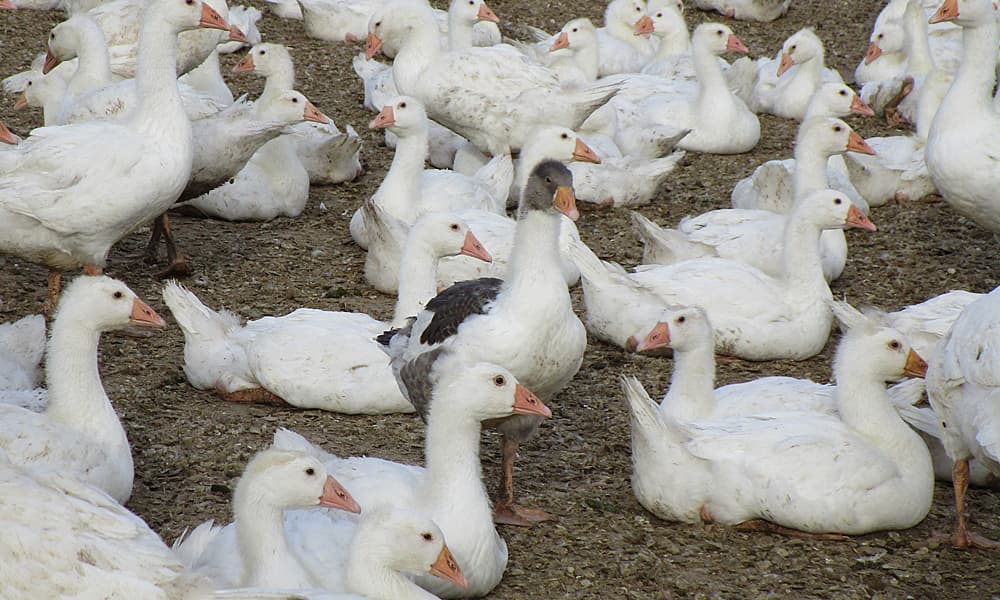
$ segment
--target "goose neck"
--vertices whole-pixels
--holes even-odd
[[[827,180],[827,164],[830,154],[822,151],[814,142],[807,137],[797,144],[794,152],[795,166],[793,174],[793,196],[796,201],[813,192],[828,187]]]
[[[419,313],[429,299],[435,296],[437,268],[439,258],[429,244],[411,229],[403,247],[398,280],[398,295],[392,325],[394,327],[402,326],[408,318]]]
[[[702,44],[695,44],[692,49],[692,58],[699,85],[699,105],[704,104],[706,99],[713,99],[722,98],[729,94],[727,84],[718,57]]]
[[[659,36],[660,42],[654,60],[662,60],[691,51],[690,36],[686,26],[686,25]]]
[[[157,18],[157,12],[147,9],[140,33],[136,71],[136,84],[138,104],[135,114],[137,119],[144,122],[169,122],[169,117],[186,118],[177,85],[176,74],[177,32]]]
[[[427,507],[432,507],[433,513],[457,514],[466,519],[485,520],[492,531],[489,501],[482,479],[479,451],[480,423],[467,414],[456,414],[462,411],[436,409],[433,403],[428,419],[425,442],[426,478],[425,498]],[[443,389],[442,393],[455,393],[456,390]],[[445,527],[444,523],[438,522],[440,526]]]
[[[935,66],[927,34],[926,22],[923,17],[923,12],[918,8],[914,10],[908,9],[904,16],[904,33],[905,53],[907,58],[906,71],[908,75],[923,75],[932,70]]]
[[[824,289],[827,295],[831,294],[823,274],[821,257],[819,251],[819,242],[822,230],[808,215],[808,208],[800,204],[795,205],[791,214],[787,216],[783,240],[783,260],[785,279],[789,285],[789,289],[802,290],[812,296],[812,290]]]
[[[987,23],[965,26],[963,30],[963,57],[953,83],[946,97],[950,108],[949,112],[967,118],[971,114],[979,114],[983,111],[992,110],[992,93],[996,78],[992,57],[996,54],[998,35],[996,25],[991,21]]]
[[[669,390],[660,408],[665,414],[678,423],[684,423],[711,416],[715,406],[714,395],[715,362],[713,345],[708,343],[684,350],[675,350],[673,371],[671,375]]]
[[[239,548],[239,553],[243,560],[244,585],[299,588],[309,587],[311,583],[289,548],[285,534],[283,516],[283,510],[262,499],[257,494],[250,494],[248,498],[234,498],[234,509],[235,525]]]
[[[550,300],[558,295],[559,291],[566,292],[565,281],[561,273],[560,264],[559,238],[561,221],[563,217],[539,210],[527,210],[518,219],[515,231],[514,246],[510,256],[508,272],[501,297],[515,303],[526,302],[528,306],[539,308],[539,298],[546,298]]]
[[[381,208],[396,217],[408,222],[412,221],[420,200],[421,178],[428,150],[428,136],[426,130],[416,132],[408,132],[398,137],[396,149],[390,167],[376,193]]]
[[[266,74],[265,83],[261,96],[263,98],[274,98],[287,91],[294,90],[294,68],[290,61],[282,61],[281,64],[277,65]]]
[[[103,33],[97,25],[91,22],[92,26],[85,26],[80,29],[77,70],[70,82],[70,91],[74,96],[111,82],[113,78],[107,46]]]
[[[398,50],[392,66],[394,80],[400,93],[407,95],[419,95],[415,92],[420,89],[420,80],[426,68],[440,61],[442,51],[437,27],[431,16],[429,21],[426,17],[411,23],[411,29],[407,38],[403,40]]]
[[[346,584],[348,591],[374,598],[389,598],[401,600],[430,600],[438,597],[422,589],[406,576],[390,567],[396,547],[387,548],[382,544],[367,541],[363,523],[353,540],[346,570]]]
[[[473,25],[459,16],[456,11],[448,10],[448,36],[449,50],[461,50],[473,47]]]

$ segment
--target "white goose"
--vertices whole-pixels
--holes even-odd
[[[572,254],[581,270],[589,330],[596,336],[622,346],[638,331],[635,323],[651,323],[665,305],[700,306],[706,311],[715,329],[718,352],[750,360],[805,359],[821,351],[828,338],[832,319],[829,305],[830,291],[823,274],[818,242],[822,229],[857,227],[872,231],[875,227],[867,217],[843,195],[832,190],[821,190],[811,194],[796,205],[784,230],[782,256],[784,270],[777,278],[739,261],[717,258],[700,258],[667,265],[642,265],[632,274],[626,274],[619,266],[602,263],[584,244],[574,245]],[[738,297],[722,291],[740,289]],[[623,306],[630,306],[627,317],[621,316]],[[619,325],[624,319],[629,327]]]
[[[791,0],[695,0],[694,4],[698,8],[704,10],[713,10],[730,18],[741,20],[745,20],[767,22],[772,21],[784,15],[791,4]]]
[[[864,57],[855,69],[854,74],[855,83],[859,85],[886,80],[898,76],[904,72],[907,57],[904,51],[904,34],[899,22],[889,21],[876,22],[869,39],[869,45]]]
[[[584,85],[595,81],[598,76],[599,49],[596,28],[589,18],[577,18],[568,22],[553,36],[541,30],[534,30],[536,37],[542,38],[536,43],[531,45],[518,43],[517,47],[528,55],[556,72],[562,85]]]
[[[665,0],[652,0],[648,5],[648,13],[653,23],[653,38],[659,41],[656,53],[641,69],[641,73],[670,79],[675,78],[692,79],[696,76],[692,59],[690,34],[683,16],[683,6],[679,1]]]
[[[41,363],[46,343],[46,328],[44,315],[31,315],[17,321],[0,325],[0,397],[4,396],[5,392],[31,390],[39,385],[42,377]]]
[[[621,73],[638,72],[642,67],[654,54],[655,46],[649,37],[652,32],[652,23],[646,12],[646,0],[612,0],[606,8],[604,14],[605,26],[597,30],[599,54],[599,77]]]
[[[372,16],[366,52],[370,59],[386,43],[400,48],[393,63],[393,77],[398,90],[423,102],[430,117],[468,139],[481,151],[495,155],[519,149],[536,127],[545,124],[576,127],[595,109],[606,101],[617,89],[614,85],[596,84],[575,90],[561,89],[555,73],[534,63],[513,48],[501,46],[445,52],[441,49],[430,10],[413,3],[401,3],[382,8]]]
[[[921,377],[927,365],[908,345],[900,332],[873,323],[849,328],[835,356],[837,417],[810,411],[764,412],[748,416],[712,417],[712,394],[689,394],[672,388],[660,407],[656,407],[634,379],[623,382],[632,412],[636,494],[646,507],[667,518],[692,522],[719,522],[749,529],[801,534],[860,534],[887,529],[903,529],[915,525],[928,513],[933,497],[933,471],[925,443],[897,416],[883,381],[907,375]],[[664,477],[672,482],[664,487]]]
[[[16,112],[30,107],[43,109],[43,123],[46,127],[59,124],[59,118],[62,107],[62,99],[65,93],[67,82],[62,77],[44,75],[39,71],[29,71],[18,74],[18,83],[9,85],[5,79],[4,89],[9,92],[19,94],[13,108]]]
[[[203,305],[195,295],[173,282],[166,285],[163,292],[164,300],[185,333],[184,370],[190,383],[198,389],[214,389],[226,400],[237,401],[286,402],[295,406],[349,413],[377,414],[395,412],[410,412],[414,409],[401,394],[392,376],[387,356],[373,339],[391,326],[400,326],[436,293],[435,272],[439,257],[464,253],[484,258],[488,255],[463,223],[443,214],[426,216],[411,229],[399,268],[401,272],[399,295],[393,321],[389,323],[377,320],[366,314],[300,309],[282,317],[265,317],[240,326],[238,317],[226,311],[216,312]]]
[[[784,42],[778,56],[772,59],[760,59],[755,62],[743,58],[735,62],[726,74],[730,84],[754,112],[763,112],[786,118],[801,120],[815,91],[822,82],[844,83],[837,71],[825,67],[822,42],[812,29],[806,28],[795,33]]]
[[[1000,171],[997,167],[1000,150],[994,150],[1000,125],[1000,115],[994,110],[992,94],[996,79],[994,67],[998,38],[993,3],[987,0],[945,0],[933,18],[934,22],[950,20],[963,27],[964,55],[957,74],[931,124],[925,151],[925,160],[933,182],[945,200],[959,213],[995,232],[1000,231],[1000,208],[997,203],[995,191],[1000,183]]]
[[[94,90],[108,85],[117,79],[112,73],[107,47],[103,32],[94,20],[84,13],[73,17],[59,24],[51,30],[47,43],[48,49],[42,73],[47,74],[56,66],[62,62],[77,58],[76,70],[69,80],[63,98],[61,112],[68,111],[76,99]],[[59,124],[67,122],[64,116],[60,113]]]
[[[142,33],[140,60],[142,65],[136,82],[140,103],[128,119],[118,122],[100,122],[38,129],[13,152],[5,152],[0,159],[0,246],[4,251],[46,264],[51,269],[64,269],[86,266],[90,272],[99,272],[105,264],[110,247],[123,236],[164,212],[179,196],[189,177],[193,152],[191,125],[183,110],[177,88],[174,61],[177,32],[200,26],[229,29],[217,12],[197,0],[170,0],[150,4]],[[105,157],[94,163],[93,156]]]
[[[98,367],[98,345],[101,332],[136,327],[163,328],[165,322],[121,282],[102,276],[81,276],[68,286],[60,302],[52,328],[46,360],[48,407],[41,414],[16,406],[0,404],[0,445],[14,464],[52,466],[101,488],[119,501],[125,502],[131,494],[133,476],[132,458],[125,432],[103,388]]]

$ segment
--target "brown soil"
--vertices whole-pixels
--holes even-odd
[[[815,542],[660,521],[641,508],[630,491],[629,424],[618,382],[618,374],[636,374],[654,395],[663,393],[670,373],[670,361],[632,356],[602,343],[591,343],[580,372],[553,404],[555,416],[520,454],[516,482],[525,501],[558,514],[559,520],[532,529],[502,528],[512,556],[505,578],[492,598],[674,598],[819,597],[830,598],[986,598],[1000,593],[993,554],[960,551],[928,541],[934,533],[950,530],[953,512],[949,485],[938,484],[935,503],[926,521],[911,530],[862,536],[846,542]],[[102,372],[107,389],[124,421],[133,447],[137,477],[130,506],[168,540],[205,519],[228,520],[231,490],[247,458],[267,445],[276,426],[290,427],[341,455],[365,454],[412,462],[421,461],[422,425],[414,416],[357,417],[321,412],[226,403],[187,384],[181,369],[183,338],[176,325],[158,338],[135,340],[109,336],[102,345]],[[177,218],[176,231],[197,272],[186,282],[209,306],[230,308],[246,318],[283,314],[299,307],[369,312],[382,319],[390,315],[393,299],[371,291],[362,278],[363,252],[351,242],[346,226],[352,212],[377,187],[392,155],[364,125],[373,117],[361,109],[362,92],[349,63],[356,49],[308,39],[299,24],[267,16],[260,25],[269,40],[291,45],[298,62],[299,89],[340,124],[352,123],[363,133],[365,174],[353,184],[316,188],[303,216],[264,224],[244,224]],[[852,258],[833,292],[854,302],[895,309],[950,289],[990,290],[998,284],[1000,257],[993,235],[957,216],[947,205],[913,202],[874,210],[878,233],[849,232]],[[790,156],[796,124],[762,116],[764,137],[753,153],[724,157],[690,154],[644,213],[662,224],[727,204],[732,185],[764,160]],[[882,3],[869,0],[796,0],[787,16],[771,24],[729,23],[755,55],[773,55],[784,38],[803,26],[814,26],[827,45],[828,62],[848,78],[867,47],[867,34]],[[5,75],[26,68],[59,15],[26,10],[0,14],[0,71]],[[581,235],[602,256],[632,266],[642,252],[630,230],[627,211],[586,212],[579,223]],[[528,23],[553,30],[572,17],[586,15],[600,22],[603,2],[552,3],[523,0],[492,0],[509,33]],[[2,321],[40,311],[46,279],[42,267],[0,257]],[[719,365],[720,384],[776,373],[827,380],[835,338],[821,355],[804,362],[725,362]],[[115,247],[108,273],[125,281],[169,319],[152,267],[124,258],[144,246],[146,233],[134,234]],[[973,525],[989,537],[1000,538],[1000,494],[972,489],[969,505]],[[22,134],[41,123],[39,114],[11,112],[13,98],[0,109],[0,117]],[[484,466],[491,486],[500,466],[495,435],[486,435]],[[851,120],[863,135],[886,135],[889,130],[875,119]],[[236,76],[230,81],[235,92],[260,92],[260,80]],[[720,17],[689,9],[689,24]]]

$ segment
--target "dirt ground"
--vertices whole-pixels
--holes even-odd
[[[736,532],[720,526],[689,526],[660,521],[641,508],[632,495],[628,414],[618,384],[618,374],[636,374],[655,397],[665,392],[672,364],[666,359],[637,357],[597,342],[590,344],[580,373],[552,404],[555,416],[521,452],[515,480],[525,501],[558,514],[559,520],[533,529],[502,528],[512,556],[506,576],[490,598],[986,598],[1000,594],[994,553],[957,551],[930,541],[932,534],[949,530],[953,513],[949,484],[937,484],[935,504],[925,522],[911,530],[862,536],[846,542],[816,542]],[[229,520],[230,494],[247,458],[268,444],[275,427],[288,426],[341,455],[365,454],[413,463],[422,460],[422,425],[415,416],[357,417],[314,411],[228,404],[187,384],[181,369],[183,336],[177,326],[150,340],[106,336],[100,351],[105,386],[125,424],[132,444],[137,476],[130,506],[168,540],[205,519]],[[228,307],[246,318],[283,314],[300,307],[368,312],[380,318],[389,317],[394,299],[372,291],[362,279],[363,253],[349,238],[348,221],[353,210],[377,188],[392,155],[365,126],[372,116],[361,109],[362,89],[349,64],[357,48],[307,39],[300,23],[268,16],[259,24],[267,40],[291,45],[297,62],[298,88],[340,124],[351,123],[363,133],[365,174],[352,184],[314,188],[309,206],[301,217],[257,225],[179,218],[175,226],[184,250],[193,257],[197,273],[185,283],[212,307]],[[1000,253],[993,235],[957,216],[947,205],[913,202],[874,210],[878,233],[850,231],[851,258],[833,293],[854,302],[895,309],[953,288],[987,292],[998,284]],[[644,213],[660,223],[674,223],[685,215],[727,206],[732,185],[762,161],[791,155],[796,124],[764,115],[762,141],[752,153],[724,157],[690,154]],[[829,63],[850,79],[882,2],[867,0],[796,0],[786,17],[769,24],[728,22],[756,56],[774,54],[783,39],[803,26],[813,26],[825,41]],[[0,75],[26,69],[59,15],[29,11],[0,11]],[[573,2],[490,1],[509,34],[529,23],[553,30],[572,17],[587,15],[599,23],[604,3],[594,0]],[[46,282],[43,268],[0,256],[0,321],[12,320],[40,310]],[[585,213],[578,225],[582,236],[601,256],[633,266],[642,254],[624,210]],[[836,335],[822,354],[806,362],[726,362],[719,366],[719,384],[776,374],[828,380]],[[143,247],[146,233],[136,233],[114,248],[108,274],[123,279],[170,321],[153,268],[124,258]],[[990,537],[1000,538],[1000,493],[973,489],[968,499],[973,526]],[[0,116],[20,134],[41,123],[40,112],[12,113],[13,98],[3,100]],[[497,437],[487,433],[483,447],[486,476],[491,488],[499,466]],[[877,120],[853,118],[851,123],[866,137],[892,133]],[[228,76],[234,92],[260,92],[260,79]],[[720,17],[688,9],[689,25]]]

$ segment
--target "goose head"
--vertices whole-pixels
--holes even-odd
[[[549,49],[550,52],[555,52],[563,49],[567,49],[571,52],[575,52],[586,48],[591,48],[597,45],[596,29],[592,22],[587,18],[578,18],[570,21],[562,28]]]
[[[26,76],[23,81],[24,88],[15,103],[14,110],[19,111],[29,107],[43,108],[53,102],[58,102],[64,96],[67,85],[67,81],[63,78],[58,76],[46,76],[39,72],[35,71]]]
[[[267,78],[276,73],[293,71],[293,64],[290,52],[284,45],[264,42],[254,45],[250,50],[233,68],[233,73],[254,72],[263,77]]]
[[[668,38],[679,35],[687,35],[687,26],[682,15],[682,6],[671,1],[666,2],[650,3],[648,9],[649,16],[652,22],[653,31],[653,35],[658,38]]]
[[[684,6],[682,0],[648,0],[647,5],[647,13],[651,15],[655,19],[654,13],[664,9],[673,11],[676,15],[683,15],[684,11]]]
[[[553,126],[544,126],[537,129],[528,139],[522,148],[520,158],[522,164],[533,165],[544,159],[551,159],[566,162],[574,160],[598,164],[602,161],[591,148],[574,132],[568,128]]]
[[[573,179],[571,171],[563,164],[555,160],[545,160],[534,167],[529,176],[521,197],[519,210],[523,214],[530,211],[540,211],[552,214],[560,213],[575,221],[580,217],[576,205],[573,187]]]
[[[96,32],[103,40],[103,34],[95,21],[85,12],[56,25],[50,32],[47,44],[48,49],[42,70],[42,74],[47,74],[60,63],[77,57],[79,49],[82,43],[81,36],[89,29],[92,33]]]
[[[149,18],[162,23],[174,31],[181,32],[199,28],[219,30],[230,33],[230,25],[222,15],[206,3],[199,0],[160,0],[147,4],[148,17],[144,15],[144,19]]]
[[[807,116],[812,117],[841,117],[852,113],[864,116],[873,116],[874,112],[853,89],[841,83],[827,82],[816,89],[807,109]]]
[[[824,53],[821,41],[812,29],[806,28],[795,33],[783,43],[777,74],[780,77],[792,67],[818,58],[822,61]]]
[[[906,377],[922,378],[926,375],[927,363],[912,347],[904,335],[898,330],[887,325],[884,315],[876,311],[862,313],[845,302],[833,301],[831,307],[845,333],[837,349],[834,360],[835,372],[840,374],[849,373],[853,376],[870,377],[880,381],[897,381]],[[847,363],[851,364],[849,369],[843,368]]]
[[[830,189],[824,189],[811,193],[796,204],[793,215],[803,211],[809,221],[822,229],[835,229],[858,228],[870,231],[877,231],[875,224],[842,192]]]
[[[987,23],[993,23],[996,17],[997,4],[991,0],[944,0],[934,14],[927,22],[931,24],[950,21],[961,26],[977,25]]]
[[[829,156],[850,151],[863,154],[874,155],[874,151],[861,136],[842,120],[831,117],[816,117],[803,122],[798,133],[796,144],[808,147],[823,155]]]
[[[652,22],[646,13],[646,4],[644,0],[612,0],[608,5],[604,13],[605,27],[622,37],[629,33],[638,36],[647,36],[652,33]]]
[[[21,138],[13,133],[1,120],[0,122],[0,142],[11,145],[16,145],[21,142]]]
[[[707,315],[700,307],[682,307],[663,311],[658,321],[638,343],[635,352],[646,352],[656,349],[668,347],[680,352],[688,352],[699,348],[714,347],[714,334]]]
[[[748,49],[728,26],[718,23],[703,23],[696,28],[692,35],[692,46],[708,49],[714,55],[721,55],[728,52],[748,53]]]
[[[373,129],[388,129],[398,136],[405,137],[424,131],[428,128],[426,111],[424,105],[414,97],[406,96],[399,96],[390,101],[368,125]]]
[[[437,27],[434,15],[427,6],[409,1],[398,0],[384,5],[373,13],[369,20],[366,47],[366,55],[369,60],[381,50],[384,45],[394,50],[401,48],[408,38],[418,31],[435,34],[434,41],[437,42]]]
[[[309,453],[272,447],[257,454],[247,465],[234,493],[234,506],[238,510],[243,507],[257,506],[280,511],[286,509],[320,507],[333,508],[355,513],[361,512],[359,506],[350,494],[328,473],[320,460]]]
[[[426,244],[433,256],[439,258],[460,255],[465,255],[489,263],[493,260],[491,255],[470,229],[468,225],[453,214],[445,212],[432,212],[423,216],[414,223],[409,232],[410,237],[415,236],[419,243]]]
[[[430,409],[431,413],[444,411],[480,422],[504,418],[515,414],[545,417],[551,417],[551,411],[540,399],[517,381],[513,374],[501,366],[484,362],[472,363],[461,356],[458,352],[453,351],[436,361],[433,370],[434,391]]]
[[[67,286],[61,295],[55,316],[55,322],[71,322],[92,331],[99,332],[133,329],[162,329],[167,325],[157,313],[122,282],[103,275],[96,276],[84,275],[76,278]]]
[[[499,24],[500,20],[490,7],[482,0],[452,0],[449,6],[448,11],[450,17],[458,19],[458,22],[472,26],[479,21],[487,21]]]
[[[871,34],[869,46],[864,59],[864,64],[869,65],[880,57],[885,53],[897,53],[902,51],[905,39],[903,29],[896,23],[890,22],[877,23]]]
[[[420,512],[391,507],[378,509],[364,516],[359,524],[353,543],[352,554],[356,556],[364,556],[366,561],[385,567],[389,570],[414,576],[431,575],[453,583],[463,589],[468,585],[463,572],[445,542],[444,534],[431,518]],[[348,576],[351,587],[357,591],[363,591],[353,579],[354,572],[349,567]]]
[[[301,93],[293,90],[289,90],[282,93],[265,105],[262,114],[265,118],[290,124],[298,123],[302,121],[310,121],[323,124],[327,124],[331,121]]]

